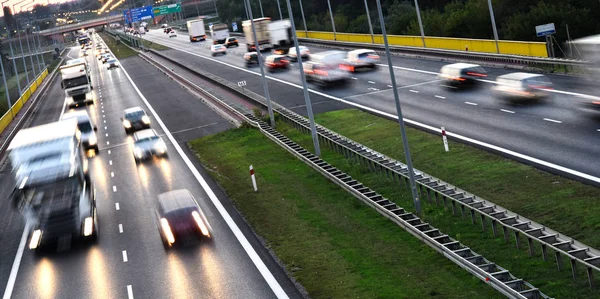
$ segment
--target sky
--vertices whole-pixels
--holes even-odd
[[[0,0],[2,6],[9,6],[12,12],[13,8],[13,5],[17,4],[15,7],[17,12],[19,12],[22,5],[23,12],[24,11],[30,9],[36,5],[37,4],[43,5],[47,5],[48,3],[53,4],[58,4],[73,1],[71,0],[7,0],[9,1],[4,0]],[[4,11],[0,10],[0,16],[3,16],[3,12]]]

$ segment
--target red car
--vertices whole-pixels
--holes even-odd
[[[271,55],[266,58],[265,63],[269,72],[272,72],[277,69],[288,69],[289,65],[289,61],[288,61],[286,56],[280,55]]]

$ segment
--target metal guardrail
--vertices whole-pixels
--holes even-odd
[[[217,98],[200,88],[199,91],[219,102],[227,109],[254,126],[258,127],[265,135],[279,144],[328,178],[383,215],[402,227],[414,236],[422,240],[429,246],[441,253],[450,260],[485,282],[509,298],[550,298],[531,284],[517,278],[507,270],[486,259],[469,248],[402,208],[321,159],[317,157],[255,117],[251,114],[238,111],[235,107]],[[202,76],[206,73],[208,79],[226,87],[239,92],[245,97],[255,100],[262,105],[263,101],[257,100],[261,96],[249,91],[241,91],[232,83],[211,74],[191,69],[153,50],[149,51],[188,70],[198,73]],[[276,104],[276,110],[282,116],[299,127],[303,127],[303,122],[294,123],[295,117],[288,117],[292,115],[304,118]],[[181,78],[183,78],[162,65],[162,70]],[[324,128],[320,128],[320,138],[325,141],[322,135]],[[418,172],[416,177],[423,178],[425,174]],[[401,167],[402,163],[396,162],[396,166]],[[192,87],[197,86],[193,84],[187,84]]]
[[[560,58],[548,58],[501,54],[463,51],[405,46],[390,46],[390,51],[394,54],[407,54],[419,56],[431,56],[448,58],[465,61],[479,61],[521,65],[543,65],[578,66],[582,66],[588,63],[586,61]],[[297,38],[306,45],[311,43],[321,46],[331,46],[337,49],[347,49],[366,48],[381,51],[380,54],[383,54],[384,45],[379,44],[361,43],[333,41],[317,39],[303,38]]]

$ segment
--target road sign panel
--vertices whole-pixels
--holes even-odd
[[[557,32],[556,31],[554,23],[550,23],[548,24],[540,25],[535,27],[537,36],[540,37],[553,34]]]
[[[233,31],[237,31],[236,32],[238,31],[238,27],[236,22],[234,22],[233,21],[232,26]]]
[[[181,12],[181,7],[179,3],[175,4],[171,4],[162,6],[154,7],[153,10],[154,17],[168,14],[173,13]]]
[[[124,15],[127,23],[136,22],[153,18],[154,17],[153,12],[152,6],[146,6],[142,7],[124,11]]]

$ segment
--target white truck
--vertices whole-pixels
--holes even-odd
[[[271,18],[262,18],[254,19],[254,25],[257,37],[256,39],[259,45],[259,51],[269,50],[272,48],[270,36],[269,25]],[[248,52],[252,52],[256,51],[255,46],[255,41],[253,32],[252,27],[252,20],[246,20],[242,22],[243,31],[246,40],[247,48]]]
[[[64,91],[69,108],[75,107],[93,102],[92,88],[93,89],[88,70],[88,66],[87,63],[74,63],[76,64],[64,65],[59,68],[61,75],[61,87]]]
[[[209,26],[211,37],[213,41],[213,44],[224,44],[226,39],[229,37],[229,29],[227,24],[216,24]]]
[[[191,42],[200,41],[204,41],[206,38],[206,34],[204,24],[204,20],[202,19],[196,19],[198,20],[193,20],[187,21],[187,24],[188,34]]]
[[[294,45],[291,26],[291,23],[289,19],[285,19],[281,20],[275,21],[269,23],[268,28],[269,28],[270,42],[272,46],[275,50],[275,54],[284,55],[288,53],[290,47]]]
[[[8,177],[11,181],[12,191],[10,195],[12,206],[22,214],[28,223],[32,224],[28,242],[29,249],[36,250],[53,245],[62,247],[65,242],[69,243],[73,240],[94,241],[97,237],[97,221],[95,191],[87,171],[88,163],[80,146],[79,133],[76,119],[66,120],[20,130],[15,136],[7,150],[11,173]]]

